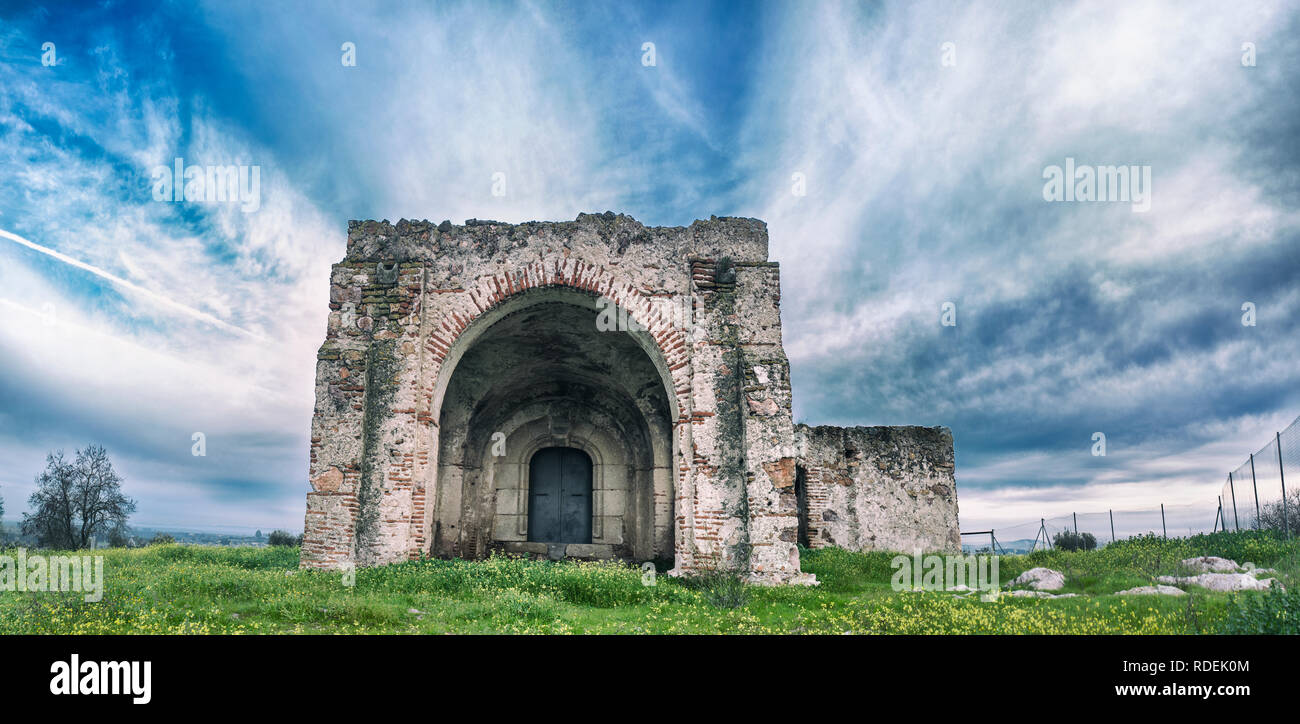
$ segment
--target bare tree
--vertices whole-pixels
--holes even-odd
[[[135,511],[136,502],[122,495],[120,488],[122,480],[114,471],[106,450],[101,446],[93,445],[77,451],[75,461],[68,463],[62,451],[47,455],[47,467],[36,479],[37,490],[29,497],[29,505],[34,512],[23,516],[22,530],[24,535],[35,535],[40,546],[63,549],[79,549],[88,547],[93,537],[107,534],[117,525],[124,525],[129,515]]]

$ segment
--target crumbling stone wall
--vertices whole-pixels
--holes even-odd
[[[946,427],[811,427],[800,424],[795,429],[798,449],[796,480],[803,521],[799,531],[807,548],[835,546],[857,551],[881,550],[907,552],[959,552],[960,546],[957,499],[954,472],[954,452],[952,434]]]

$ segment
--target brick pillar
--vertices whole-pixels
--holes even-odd
[[[416,397],[421,361],[418,351],[420,306],[424,280],[423,264],[373,261],[353,261],[336,264],[331,275],[331,309],[325,342],[318,353],[316,404],[313,419],[311,470],[312,491],[308,495],[302,558],[303,567],[331,568],[389,562],[410,557],[414,492],[419,462],[417,443],[422,428],[416,413]]]
[[[362,290],[369,278],[361,265],[344,262],[332,267],[326,338],[317,355],[315,411],[313,415],[310,460],[310,478],[312,490],[308,493],[301,558],[302,567],[337,569],[355,563],[355,522],[357,511],[357,492],[361,469],[361,437],[363,425],[367,351],[370,341],[369,330],[359,321]]]
[[[798,507],[795,487],[796,457],[788,360],[783,350],[779,307],[780,291],[779,267],[775,262],[736,263],[736,339],[743,379],[743,414],[746,487],[750,550],[748,573],[751,580],[762,583],[812,582],[812,577],[801,573],[798,551]]]
[[[733,284],[719,284],[715,278],[715,260],[708,258],[691,259],[694,301],[697,312],[694,323],[691,362],[691,432],[689,500],[683,501],[685,511],[678,511],[694,543],[692,571],[735,569],[745,565],[749,549],[744,472],[744,435],[740,404],[740,380],[732,319],[734,312]]]

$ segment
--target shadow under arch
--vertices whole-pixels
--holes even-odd
[[[528,288],[514,294],[476,316],[452,342],[438,369],[431,398],[430,411],[436,415],[442,406],[447,385],[465,353],[498,321],[527,307],[550,301],[557,301],[597,311],[600,295],[577,287],[555,285],[553,286]],[[673,420],[679,420],[687,406],[684,392],[677,389],[667,359],[667,354],[649,331],[652,321],[631,309],[627,309],[628,316],[638,322],[641,329],[619,330],[633,338],[655,365],[669,399]]]

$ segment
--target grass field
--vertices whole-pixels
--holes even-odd
[[[835,549],[803,551],[803,567],[823,582],[816,588],[747,586],[724,576],[682,581],[659,575],[654,586],[646,586],[638,569],[614,563],[541,562],[499,557],[484,561],[417,561],[357,571],[351,587],[340,573],[298,571],[298,550],[293,548],[246,549],[172,545],[105,550],[103,600],[87,604],[80,593],[0,592],[0,634],[332,633],[469,634],[504,633],[711,634],[1093,634],[1300,633],[1300,542],[1280,540],[1266,533],[1242,532],[1181,539],[1137,538],[1089,552],[1050,551],[1000,558],[1000,578],[1004,583],[1031,566],[1048,566],[1067,573],[1067,590],[1083,594],[1077,598],[1045,600],[1002,596],[992,603],[941,592],[895,592],[891,587],[893,553],[858,554]],[[1223,594],[1195,590],[1186,597],[1114,596],[1114,591],[1151,583],[1155,575],[1179,573],[1179,560],[1196,555],[1217,555],[1276,569],[1288,592]]]

